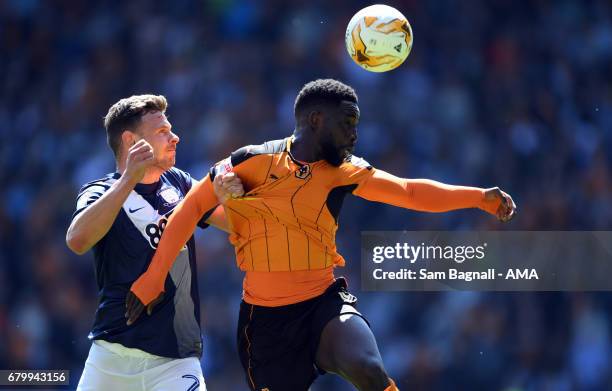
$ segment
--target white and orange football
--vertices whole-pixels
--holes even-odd
[[[374,72],[385,72],[396,68],[403,63],[411,51],[413,40],[412,28],[405,16],[395,8],[381,4],[376,4],[362,9],[353,16],[347,27],[345,38],[347,50],[353,61],[366,70]]]

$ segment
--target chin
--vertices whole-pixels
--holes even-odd
[[[346,159],[350,155],[346,149],[342,149],[338,150],[326,144],[323,148],[323,159],[332,166],[339,167]]]

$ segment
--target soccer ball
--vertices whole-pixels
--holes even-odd
[[[345,36],[346,48],[353,61],[366,70],[374,72],[384,72],[394,69],[404,62],[411,50],[413,41],[412,29],[407,19],[395,8],[381,4],[376,4],[362,9],[354,15],[348,24]]]

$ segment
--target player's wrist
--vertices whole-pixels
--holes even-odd
[[[121,175],[121,176],[118,181],[119,183],[129,189],[130,191],[134,189],[136,185],[140,182],[140,179],[132,173],[127,170]]]
[[[487,193],[492,189],[481,189],[481,195],[480,202],[478,208],[494,216],[497,216],[497,211],[502,201],[496,198],[491,198]]]
[[[138,279],[133,283],[130,289],[133,294],[144,304],[142,305],[148,305],[162,293],[164,292],[164,287],[163,280],[161,284],[160,284],[157,278],[151,277],[145,273]]]

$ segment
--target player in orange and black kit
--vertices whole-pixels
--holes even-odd
[[[319,371],[339,374],[361,390],[398,390],[386,374],[376,342],[366,320],[355,308],[356,298],[348,292],[345,279],[334,277],[333,270],[346,264],[335,245],[339,211],[345,195],[352,194],[370,200],[421,211],[440,212],[463,208],[480,208],[507,222],[513,215],[515,207],[511,197],[497,188],[486,189],[446,185],[435,181],[403,179],[373,168],[364,160],[351,155],[357,138],[356,129],[359,117],[356,94],[352,88],[334,80],[326,79],[306,84],[295,101],[296,129],[291,137],[254,146],[243,147],[213,167],[210,173],[187,196],[171,217],[149,268],[133,285],[128,307],[128,317],[134,318],[163,291],[168,270],[202,215],[219,203],[213,191],[212,181],[216,175],[238,176],[244,185],[245,197],[227,199],[224,204],[238,267],[245,272],[238,330],[238,348],[249,386],[252,390],[291,391],[307,390]]]

